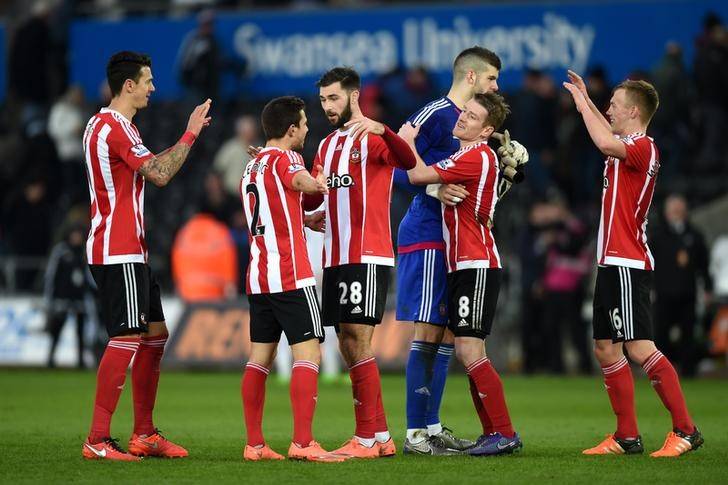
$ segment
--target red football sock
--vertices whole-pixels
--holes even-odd
[[[244,416],[247,434],[247,444],[251,446],[256,446],[265,444],[262,432],[262,424],[265,396],[265,385],[266,379],[270,370],[256,363],[248,362],[242,380],[241,389],[244,411]]]
[[[152,418],[157,393],[160,371],[160,364],[168,334],[151,337],[143,337],[135,357],[132,369],[132,381],[134,408],[134,433],[138,435],[150,435],[156,433]]]
[[[355,436],[366,439],[374,439],[376,430],[377,404],[377,397],[380,391],[380,382],[378,378],[378,371],[375,359],[372,357],[355,363],[350,369],[350,376],[352,383],[352,387],[356,425]]]
[[[623,358],[616,362],[602,367],[604,378],[605,387],[607,391],[613,411],[617,418],[617,429],[615,433],[616,437],[621,439],[636,438],[639,434],[636,418],[634,394],[634,383],[632,373],[627,358]]]
[[[685,433],[690,434],[694,432],[695,426],[688,412],[687,407],[678,376],[674,368],[667,358],[659,351],[655,351],[643,364],[643,368],[646,372],[650,380],[652,385],[672,417],[673,427]]]
[[[88,440],[92,444],[100,442],[104,438],[110,437],[110,427],[111,419],[124,386],[126,375],[126,370],[138,347],[140,341],[139,337],[116,337],[109,340],[103,356],[99,364],[97,375],[96,394],[91,428]]]
[[[493,433],[493,424],[484,407],[475,384],[472,377],[469,376],[470,391],[472,400],[480,420],[482,427],[482,431],[485,435]]]
[[[312,429],[312,423],[317,400],[317,387],[319,366],[309,361],[301,360],[293,362],[290,386],[290,397],[292,406],[294,427],[293,438],[293,442],[305,447],[313,440]]]
[[[376,373],[377,391],[378,389],[376,404],[375,433],[379,433],[388,432],[388,427],[386,417],[386,413],[383,405],[383,401],[381,385],[381,377],[379,373],[378,367],[375,367]]]
[[[499,376],[491,364],[488,358],[483,358],[471,364],[467,369],[468,374],[475,384],[479,397],[486,412],[490,419],[494,432],[499,432],[504,436],[509,438],[515,435],[511,422],[504,396],[503,386]]]

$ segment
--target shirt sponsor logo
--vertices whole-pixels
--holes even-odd
[[[138,158],[140,158],[149,155],[151,152],[142,144],[138,144],[133,146],[132,146],[131,150],[134,155]]]
[[[340,176],[335,173],[327,178],[327,185],[329,189],[347,188],[354,185],[354,180],[349,174],[345,174]]]

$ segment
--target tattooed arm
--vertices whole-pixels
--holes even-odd
[[[158,187],[163,187],[171,180],[181,167],[187,158],[192,145],[202,129],[204,127],[209,125],[211,118],[207,116],[208,112],[210,108],[211,100],[209,99],[202,104],[196,107],[190,116],[186,132],[175,145],[150,158],[141,165],[138,170],[144,177]]]

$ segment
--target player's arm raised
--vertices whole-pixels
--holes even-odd
[[[351,136],[355,139],[359,139],[369,133],[381,136],[389,151],[386,161],[389,165],[406,170],[413,168],[416,164],[415,157],[416,148],[400,137],[388,127],[382,123],[369,119],[363,115],[359,106],[358,101],[359,91],[352,91],[350,105],[351,105],[352,117],[344,126],[353,128]]]
[[[212,100],[208,99],[205,102],[195,108],[191,114],[188,123],[186,132],[175,145],[154,156],[142,164],[139,168],[139,172],[148,180],[158,187],[163,187],[170,181],[179,170],[186,160],[192,146],[203,127],[207,127],[212,119],[208,115]]]
[[[607,156],[612,156],[621,159],[626,158],[626,149],[624,144],[618,139],[614,137],[608,124],[605,126],[604,124],[591,109],[587,100],[581,90],[576,85],[564,81],[563,85],[571,94],[577,109],[581,114],[588,132],[592,140],[600,151]]]
[[[609,122],[602,114],[596,105],[590,99],[586,85],[582,77],[572,70],[567,70],[567,75],[571,83],[577,87],[584,97],[590,109],[601,123],[603,125],[608,129],[611,129]]]
[[[408,144],[412,152],[416,162],[414,166],[407,172],[411,183],[418,185],[436,184],[442,182],[440,175],[431,167],[426,165],[415,149],[415,140],[419,130],[419,126],[413,126],[411,123],[407,122],[399,129],[398,136]]]

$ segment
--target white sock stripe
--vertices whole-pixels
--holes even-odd
[[[123,277],[124,277],[126,307],[127,313],[127,326],[131,329],[133,326],[133,322],[131,316],[131,310],[130,285],[128,273],[128,263],[124,263],[122,266]]]
[[[125,341],[117,340],[109,340],[109,341],[107,345],[113,345],[138,347],[141,344],[137,341],[129,341],[123,340]]]
[[[292,366],[293,369],[298,368],[307,368],[313,370],[318,373],[319,371],[319,366],[312,362],[304,360],[298,360],[300,361],[295,361]]]
[[[466,368],[466,372],[469,373],[477,367],[489,361],[489,358],[485,357],[484,357],[472,363],[468,366]]]
[[[167,340],[166,339],[162,341],[144,342],[146,341],[142,340],[141,345],[150,346],[157,346],[162,347],[166,345]]]
[[[625,366],[628,365],[628,360],[627,362],[626,358],[622,358],[622,359],[611,365],[602,369],[603,374],[610,374],[615,372],[621,369]]]
[[[128,350],[134,351],[138,350],[138,344],[122,344],[110,342],[107,346],[107,347],[111,347]]]
[[[643,369],[648,372],[652,369],[657,362],[664,356],[660,351],[657,351],[651,355],[643,365]]]
[[[261,365],[255,363],[249,362],[246,365],[246,369],[248,368],[256,370],[268,375],[270,371],[269,369]]]
[[[414,350],[423,352],[428,353],[434,353],[438,352],[435,348],[435,344],[425,345],[421,344],[417,344],[413,342],[410,347],[410,350]]]
[[[350,370],[355,368],[356,367],[363,365],[375,360],[375,357],[369,357],[371,358],[364,359],[353,364],[350,368]]]
[[[454,350],[453,348],[449,348],[443,349],[444,348],[439,348],[437,352],[439,354],[443,355],[447,355],[449,356],[453,354]]]

